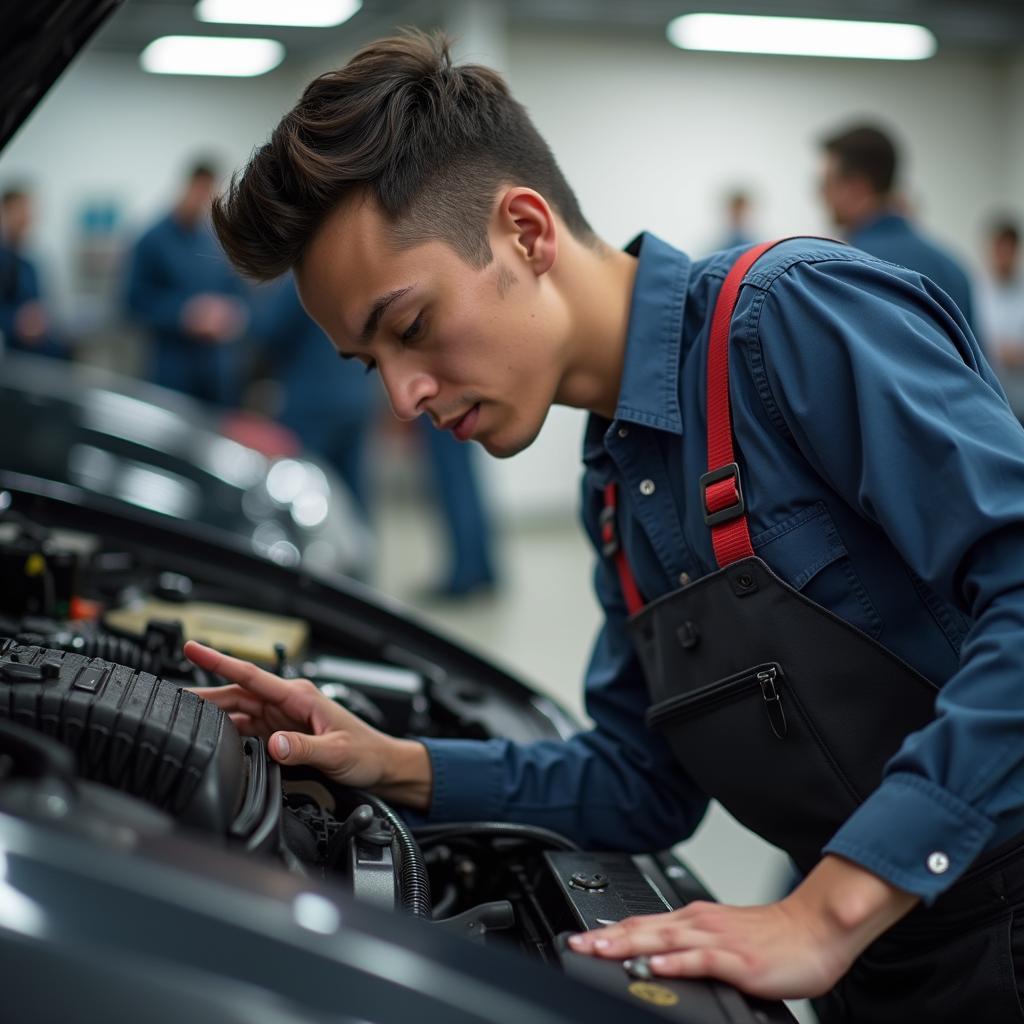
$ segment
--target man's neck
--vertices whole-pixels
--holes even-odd
[[[884,216],[896,214],[896,209],[886,196],[869,197],[846,217],[846,230],[848,234],[856,233]]]
[[[614,417],[622,376],[637,260],[626,253],[602,244],[600,248],[593,248],[571,238],[560,255],[566,257],[562,269],[564,294],[569,308],[571,331],[566,351],[565,368],[555,398],[556,403],[588,410],[610,419]]]

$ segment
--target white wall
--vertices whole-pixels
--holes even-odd
[[[1005,70],[1002,93],[1002,108],[1005,127],[1006,167],[1007,173],[1006,201],[1011,211],[1015,211],[1020,219],[1024,220],[1024,49],[1020,49],[1017,57]]]
[[[113,198],[121,205],[131,231],[139,230],[167,210],[178,192],[189,164],[197,155],[219,157],[225,170],[245,160],[253,146],[262,141],[297,96],[298,86],[291,75],[281,72],[256,79],[242,80],[155,76],[141,71],[135,58],[85,54],[71,66],[0,156],[0,182],[30,181],[37,200],[38,219],[33,246],[42,258],[53,300],[67,314],[72,271],[70,264],[77,215],[84,200]]]
[[[657,37],[520,29],[510,32],[506,47],[509,82],[551,144],[596,230],[617,246],[644,227],[699,255],[712,247],[721,233],[720,198],[725,189],[742,182],[757,196],[757,227],[762,235],[829,231],[815,194],[818,137],[836,125],[858,116],[882,118],[905,140],[907,190],[926,228],[968,260],[976,261],[979,227],[994,206],[1024,201],[1024,57],[1007,65],[970,57],[942,55],[921,64],[770,58],[682,53]],[[169,79],[142,74],[131,58],[87,56],[74,65],[0,158],[0,182],[22,177],[36,182],[42,218],[37,238],[59,298],[66,291],[75,211],[84,197],[121,196],[131,221],[140,226],[164,208],[189,157],[199,150],[222,154],[227,164],[238,164],[263,139],[315,69],[297,75],[282,71],[256,80]],[[511,461],[485,460],[489,480],[507,514],[570,514],[576,503],[581,414],[557,408],[535,447]]]
[[[756,195],[757,226],[765,237],[797,233],[832,233],[816,197],[819,137],[851,117],[881,118],[905,140],[907,190],[927,229],[970,262],[974,259],[978,224],[1005,195],[1008,170],[1001,143],[1007,124],[1000,100],[1003,71],[978,59],[941,57],[919,64],[685,54],[659,39],[615,38],[606,33],[517,31],[510,35],[508,78],[552,146],[592,225],[608,241],[619,246],[645,228],[698,255],[714,247],[722,232],[721,195],[739,181]],[[555,510],[572,508],[577,492],[577,456],[582,417],[560,409],[533,448],[507,463],[487,467],[506,508]],[[1017,75],[1020,98],[1024,100],[1024,72]],[[1024,135],[1017,158],[1024,167]]]
[[[956,248],[967,251],[979,214],[1003,189],[1007,169],[1000,145],[1007,126],[1000,110],[1001,68],[976,58],[945,56],[915,64],[684,53],[657,39],[552,33],[512,33],[509,79],[552,145],[595,227],[615,243],[625,242],[641,226],[660,232],[667,240],[699,252],[721,233],[719,197],[734,182],[748,183],[758,200],[759,225],[766,234],[830,230],[816,197],[819,136],[853,118],[866,117],[887,123],[904,141],[909,192],[926,226]]]

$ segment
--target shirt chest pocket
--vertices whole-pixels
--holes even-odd
[[[806,597],[837,615],[876,640],[882,631],[881,618],[857,574],[844,544],[824,503],[820,502],[803,509],[752,538],[754,550],[780,578]]]

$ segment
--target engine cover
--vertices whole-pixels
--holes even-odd
[[[0,639],[0,716],[53,737],[74,752],[81,775],[138,796],[178,817],[183,822],[220,835],[227,834],[243,803],[247,783],[241,738],[228,716],[210,702],[153,675],[99,659]]]

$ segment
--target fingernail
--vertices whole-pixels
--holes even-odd
[[[290,753],[290,744],[286,735],[282,734],[277,737],[277,744],[280,757],[288,757]]]
[[[599,939],[594,942],[595,948],[600,949],[606,949],[611,946],[611,941],[607,939]]]
[[[663,967],[667,964],[667,960],[666,956],[656,955],[649,958],[649,963],[652,967],[657,968]]]
[[[568,941],[571,946],[579,948],[583,945],[583,936],[576,934],[569,936]]]

